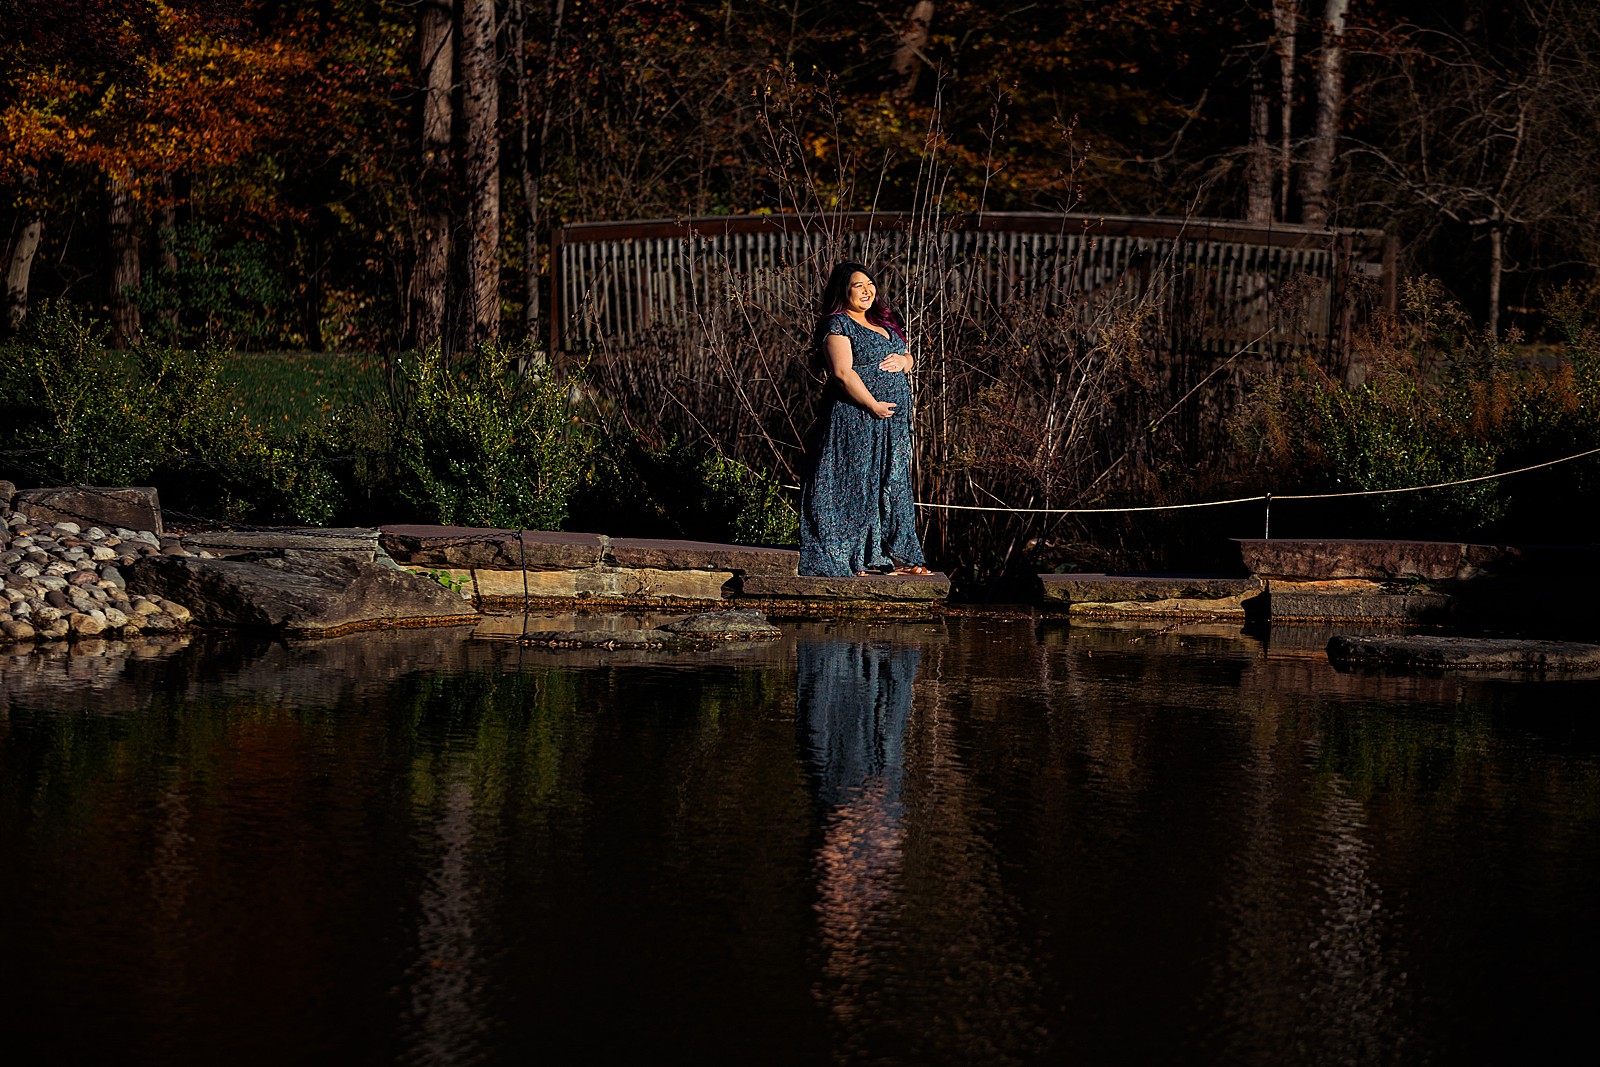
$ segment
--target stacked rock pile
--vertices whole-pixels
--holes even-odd
[[[0,512],[0,643],[38,639],[63,639],[100,636],[132,637],[142,633],[162,633],[179,629],[192,618],[186,607],[158,596],[130,593],[119,569],[146,555],[191,555],[176,538],[120,528],[106,529],[69,522],[32,521],[23,512]]]

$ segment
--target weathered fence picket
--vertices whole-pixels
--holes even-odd
[[[580,224],[556,230],[552,247],[551,349],[574,350],[601,344],[625,349],[739,307],[744,314],[778,314],[809,307],[831,260],[848,256],[880,267],[900,306],[909,309],[940,302],[997,307],[1019,299],[1061,304],[1122,292],[1143,293],[1158,285],[1169,345],[1195,352],[1221,352],[1270,337],[1270,343],[1342,351],[1365,306],[1394,306],[1394,244],[1379,231],[1319,229],[1213,220],[1012,213],[938,217],[888,213],[770,215]]]

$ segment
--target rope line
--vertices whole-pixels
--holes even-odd
[[[1472,484],[1516,475],[1573,461],[1600,453],[1600,447],[1572,455],[1512,470],[1450,481],[1396,488],[1309,494],[1284,494],[1268,493],[1222,500],[1170,505],[1137,506],[1114,508],[1081,508],[1035,509],[917,502],[917,506],[931,509],[1029,514],[1095,514],[1130,513],[1194,509],[1266,501],[1337,499],[1413,492]]]
[[[1061,515],[1074,514],[1104,514],[1150,512],[1222,506],[1265,500],[1265,494],[1223,500],[1173,505],[1134,506],[1113,508],[1015,508],[999,506],[944,504],[928,502],[915,502],[917,507],[953,511],[995,512],[999,513]],[[1277,499],[1286,499],[1280,495]]]
[[[966,505],[916,501],[917,507],[941,510],[1044,515],[1137,513],[1205,508],[1266,501],[1302,501],[1384,495],[1453,487],[1498,479],[1558,465],[1600,453],[1600,447],[1571,455],[1512,470],[1444,482],[1396,488],[1309,494],[1288,494],[1266,493],[1229,499],[1179,504],[1118,507],[1060,508],[1018,508],[1006,506]],[[800,491],[801,486],[783,485],[784,489]]]
[[[1355,491],[1331,494],[1279,495],[1278,499],[1297,500],[1364,496],[1408,492],[1470,484],[1511,476],[1557,465],[1600,453],[1600,447],[1572,455],[1516,469],[1447,482],[1394,489]]]

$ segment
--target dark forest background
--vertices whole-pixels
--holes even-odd
[[[919,501],[1009,505],[1009,513],[926,511],[927,547],[968,594],[998,595],[1038,570],[1226,566],[1229,538],[1260,534],[1260,507],[1122,514],[1102,509],[1321,493],[1323,499],[1273,510],[1274,534],[1591,541],[1600,430],[1600,23],[1587,0],[986,0],[0,0],[0,203],[5,279],[0,345],[0,476],[27,483],[152,484],[198,522],[446,522],[784,542],[795,537],[792,485],[817,392],[804,353],[809,306],[768,309],[761,328],[705,322],[659,350],[542,359],[552,232],[574,222],[769,212],[1033,211],[1216,218],[1386,231],[1399,246],[1398,312],[1362,321],[1338,367],[1277,336],[1206,362],[1162,348],[1155,292],[1124,306],[1093,300],[941,310],[923,345],[915,487]],[[1274,296],[1274,314],[1294,312],[1291,285]],[[1558,461],[1514,480],[1499,473]]]
[[[7,324],[14,327],[30,303],[59,296],[98,309],[122,344],[141,330],[187,340],[224,331],[238,348],[391,351],[442,336],[447,345],[538,332],[550,230],[568,222],[820,208],[905,209],[937,156],[937,196],[946,210],[1054,210],[1268,219],[1383,228],[1401,236],[1407,273],[1436,276],[1479,322],[1541,334],[1540,292],[1566,280],[1588,281],[1600,242],[1600,22],[1581,0],[1096,0],[1092,2],[817,0],[0,0],[0,198],[5,228]]]

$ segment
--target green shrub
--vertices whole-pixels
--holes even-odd
[[[291,318],[292,295],[270,249],[263,242],[228,234],[221,226],[201,220],[162,229],[159,238],[175,259],[177,269],[149,272],[129,295],[142,314],[145,333],[173,345],[196,346],[224,339],[245,348],[270,348],[305,342],[284,326]]]
[[[0,360],[0,462],[21,481],[37,484],[83,483],[121,485],[145,483],[157,460],[161,444],[155,420],[147,412],[158,399],[139,374],[139,364],[132,355],[108,350],[105,329],[85,319],[79,311],[66,303],[46,302],[34,309],[21,336],[6,346]]]
[[[471,358],[449,363],[436,347],[394,360],[388,408],[394,431],[392,469],[399,495],[427,521],[456,525],[559,530],[593,444],[571,409],[573,381],[562,378],[529,350],[490,345]]]
[[[676,437],[653,449],[626,432],[612,434],[595,456],[574,503],[574,520],[583,526],[635,535],[760,544],[795,544],[798,540],[798,515],[775,479],[714,451],[699,449]]]
[[[1348,391],[1308,376],[1301,381],[1305,391],[1299,412],[1329,475],[1323,484],[1331,491],[1391,490],[1461,481],[1494,473],[1500,449],[1494,442],[1457,431],[1470,417],[1470,393],[1457,390],[1429,390],[1412,375],[1389,370]],[[1500,486],[1493,480],[1441,489],[1363,497],[1356,510],[1371,513],[1380,532],[1403,533],[1431,525],[1483,529],[1502,514]]]
[[[799,538],[798,513],[786,498],[780,485],[767,473],[754,470],[726,456],[712,452],[702,458],[699,468],[705,487],[707,513],[729,515],[728,538],[734,542],[765,544],[797,544]]]
[[[584,519],[612,532],[784,544],[796,540],[796,517],[774,480],[725,457],[676,442],[652,451],[632,440],[602,454],[572,408],[577,379],[564,379],[526,349],[493,346],[466,360],[448,363],[436,349],[391,360],[386,386],[364,365],[332,384],[325,361],[242,358],[212,342],[193,350],[151,344],[120,353],[106,348],[105,332],[67,305],[44,305],[34,311],[27,335],[6,350],[0,368],[0,473],[25,484],[153,484],[179,521],[328,524],[336,520],[374,523],[409,515],[424,521],[473,526],[560,529],[581,482]]]
[[[106,348],[104,331],[68,304],[43,304],[29,318],[27,329],[0,357],[0,468],[27,484],[156,485],[167,508],[211,520],[322,523],[332,517],[341,498],[326,460],[335,452],[335,442],[323,431],[278,438],[263,431],[244,415],[220,372],[226,353],[214,343],[190,352],[163,345],[140,345],[125,353]]]
[[[1474,330],[1469,318],[1428,279],[1408,285],[1403,315],[1378,324],[1357,342],[1368,371],[1365,380],[1352,387],[1330,378],[1309,361],[1288,372],[1260,378],[1232,422],[1236,439],[1260,458],[1256,488],[1281,494],[1387,490],[1454,482],[1561,458],[1600,444],[1600,382],[1597,334],[1579,320],[1578,301],[1554,294],[1551,313],[1567,340],[1552,366],[1528,365],[1518,360],[1519,336],[1497,341]],[[1576,502],[1594,495],[1593,461],[1576,461],[1542,473],[1420,491],[1339,499],[1317,506],[1321,533],[1451,538],[1480,535],[1543,540],[1588,540],[1595,535],[1572,522]]]

